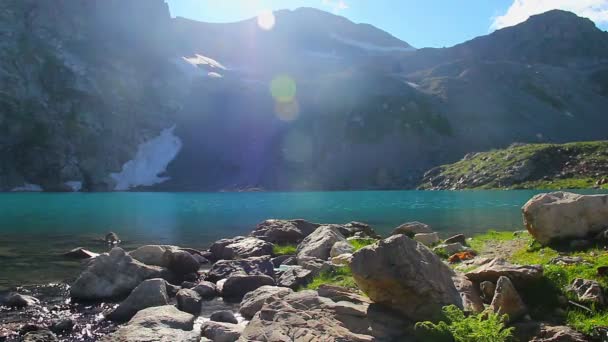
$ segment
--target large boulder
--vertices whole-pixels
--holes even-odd
[[[352,254],[354,251],[354,247],[347,241],[339,241],[335,243],[334,243],[330,251],[330,257],[335,257],[344,254],[348,254],[348,253]]]
[[[207,281],[202,281],[192,288],[192,290],[196,291],[202,298],[206,299],[215,297],[217,294],[217,289],[215,284]]]
[[[270,298],[279,298],[287,295],[294,292],[289,288],[274,286],[262,286],[253,291],[246,293],[241,302],[239,311],[241,315],[245,318],[250,320],[262,307],[266,300]]]
[[[495,293],[490,306],[489,309],[500,315],[508,315],[508,319],[512,322],[517,320],[527,313],[527,309],[519,294],[508,277],[502,276],[498,279],[496,286]]]
[[[209,318],[211,321],[227,323],[236,324],[238,324],[238,320],[232,311],[228,310],[221,310],[219,311],[213,312]]]
[[[598,233],[608,226],[608,195],[582,195],[566,192],[555,192],[536,195],[525,204],[522,208],[525,226],[530,233],[539,243],[545,245],[557,240],[585,238]]]
[[[376,233],[374,229],[369,225],[365,223],[353,221],[342,226],[342,230],[346,232],[342,234],[349,237],[366,238],[370,238],[379,239],[382,237]]]
[[[319,227],[321,224],[311,223],[302,219],[290,220],[277,220],[271,219],[258,224],[251,234],[252,236],[272,243],[281,244],[297,244]]]
[[[330,252],[335,243],[341,241],[346,242],[346,238],[341,234],[336,226],[325,225],[318,228],[304,239],[298,246],[297,251],[297,258],[316,258],[326,260],[330,257]]]
[[[462,308],[462,302],[459,294],[452,280],[453,272],[433,252],[423,245],[414,241],[406,236],[401,234],[392,236],[373,245],[365,247],[354,253],[351,267],[354,278],[360,288],[375,302],[389,307],[401,313],[406,317],[416,321],[436,319],[441,312],[442,307],[452,304]]]
[[[237,237],[232,239],[223,239],[216,242],[210,247],[210,250],[213,254],[215,260],[228,260],[237,259],[260,256],[271,255],[273,251],[273,244],[263,240],[253,237]]]
[[[255,275],[258,274],[274,277],[274,267],[268,256],[262,257],[254,257],[237,260],[221,260],[215,263],[208,272],[205,279],[212,282],[216,282],[222,279],[228,278],[230,275],[237,274]]]
[[[199,269],[201,264],[199,260],[190,253],[186,251],[182,250],[167,250],[165,253],[165,257],[163,257],[167,259],[167,267],[170,271],[179,276],[183,276],[189,274],[196,273]]]
[[[230,276],[223,285],[222,290],[222,297],[232,299],[242,299],[245,294],[265,285],[275,285],[274,279],[266,275],[250,275],[236,274]]]
[[[149,279],[144,281],[134,289],[126,299],[113,311],[108,316],[109,319],[117,321],[127,321],[133,317],[140,310],[150,307],[169,305],[169,296],[167,292],[165,280],[157,278],[158,279]]]
[[[197,315],[200,313],[202,304],[202,296],[197,292],[191,289],[182,289],[177,292],[176,298],[177,300],[177,306],[179,310],[195,315]]]
[[[201,328],[203,336],[209,339],[214,342],[234,342],[238,340],[245,326],[239,324],[235,324],[222,322],[210,321],[203,323]]]
[[[320,297],[317,292],[308,290],[297,292],[281,297],[270,297],[263,306],[259,313],[255,315],[243,332],[239,341],[338,341],[361,342],[374,341],[373,337],[367,334],[371,329],[366,317],[367,304],[359,305],[346,302],[337,303],[328,298]]]
[[[481,294],[477,286],[467,278],[460,274],[459,274],[452,277],[455,286],[460,295],[462,300],[463,308],[466,311],[477,313],[481,312],[485,309]]]
[[[175,246],[161,245],[144,245],[129,253],[130,256],[139,261],[143,263],[148,265],[164,267],[168,267],[168,254],[164,254],[168,251],[175,251],[179,249],[179,248]]]
[[[480,283],[484,281],[488,281],[493,283],[497,282],[499,277],[504,276],[508,277],[516,287],[522,287],[535,282],[541,279],[543,275],[543,268],[539,265],[514,265],[501,258],[496,258],[472,271],[466,273],[466,277],[476,283]]]
[[[152,307],[141,310],[126,324],[122,326],[115,332],[103,338],[101,342],[146,342],[153,341],[170,342],[174,341],[187,342],[198,342],[201,337],[200,331],[193,331],[195,318],[193,315],[180,311],[175,307],[171,305]]]
[[[412,237],[416,234],[425,233],[433,233],[432,229],[429,225],[416,221],[412,221],[414,222],[409,222],[402,224],[394,229],[390,235],[396,235],[403,234]]]
[[[313,278],[313,272],[304,268],[300,266],[290,266],[287,270],[282,273],[277,282],[277,286],[288,287],[295,290],[310,283]]]
[[[573,292],[576,296],[579,301],[587,303],[592,303],[601,306],[605,305],[606,301],[601,286],[597,281],[578,278],[576,278],[569,287],[569,291]]]
[[[144,280],[154,278],[163,278],[167,276],[166,270],[159,267],[146,265],[133,259],[120,248],[116,247],[111,250],[109,254],[102,254],[96,258],[92,259],[88,267],[83,271],[72,285],[70,292],[72,298],[79,300],[98,300],[109,299],[126,296]]]

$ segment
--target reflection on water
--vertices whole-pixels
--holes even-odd
[[[0,194],[0,287],[23,283],[42,283],[61,280],[75,275],[80,267],[79,262],[67,261],[59,255],[79,245],[97,252],[105,251],[106,246],[98,240],[109,231],[117,232],[123,241],[123,246],[129,249],[144,244],[174,244],[204,249],[215,239],[248,233],[259,222],[267,218],[301,218],[318,222],[344,223],[355,220],[372,224],[377,231],[385,234],[400,223],[416,220],[428,223],[444,235],[455,232],[475,233],[491,229],[522,229],[520,208],[537,191],[467,191],[459,192],[439,191],[435,192],[417,191],[372,191],[368,192],[234,193],[103,193],[81,194]]]

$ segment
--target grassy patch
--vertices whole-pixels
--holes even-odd
[[[506,241],[513,240],[517,239],[518,237],[514,232],[510,231],[500,231],[490,230],[486,232],[486,233],[474,236],[467,242],[471,248],[479,252],[483,252],[485,250],[488,243],[498,243]]]
[[[323,272],[314,278],[312,282],[306,286],[306,289],[316,290],[322,285],[326,284],[344,287],[354,289],[358,289],[356,282],[355,282],[351,272],[350,267],[346,266],[344,267],[339,267],[332,271],[327,272]]]
[[[367,239],[352,239],[348,241],[353,247],[355,252],[361,249],[362,248],[375,243],[378,240],[369,238]]]
[[[297,249],[297,245],[276,245],[276,243],[273,247],[273,254],[276,256],[287,255],[291,255],[296,254]]]
[[[604,327],[608,326],[608,311],[605,311],[590,313],[580,310],[570,310],[567,314],[567,320],[568,324],[576,330],[589,335],[593,334],[594,328],[599,327]]]

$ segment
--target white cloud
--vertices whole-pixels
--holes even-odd
[[[322,0],[323,5],[330,7],[331,7],[334,12],[338,12],[349,8],[348,4],[343,0]]]
[[[582,17],[586,17],[592,20],[598,24],[604,24],[608,23],[608,0],[513,0],[513,4],[509,8],[505,14],[494,18],[491,27],[493,29],[500,29],[506,27],[515,25],[526,20],[532,15],[539,14],[554,9],[558,9],[570,11]]]

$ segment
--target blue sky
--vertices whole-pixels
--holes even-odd
[[[300,7],[314,7],[344,16],[357,23],[368,23],[386,31],[418,48],[451,46],[481,35],[488,34],[495,29],[516,24],[524,20],[530,15],[540,13],[550,9],[558,8],[572,11],[582,16],[589,17],[602,29],[608,28],[608,0],[167,0],[173,16],[179,16],[207,22],[231,22],[254,17],[262,10],[294,9]]]

